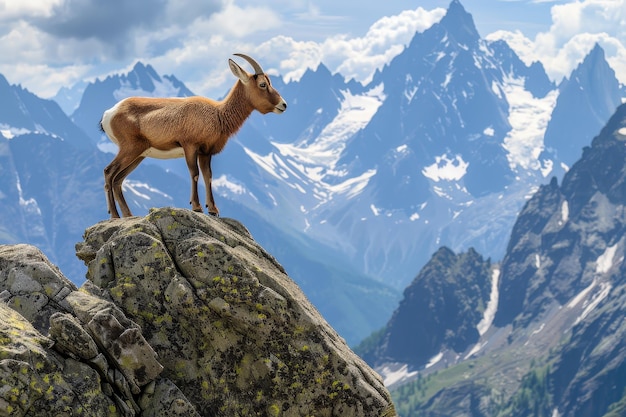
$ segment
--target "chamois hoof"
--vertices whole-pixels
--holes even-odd
[[[209,215],[213,217],[219,218],[220,217],[219,213],[209,212],[208,213]]]

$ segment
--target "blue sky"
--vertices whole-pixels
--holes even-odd
[[[449,5],[450,0],[388,0],[370,3],[330,0],[255,1],[249,0],[54,0],[0,0],[0,71],[11,83],[20,84],[42,97],[53,97],[60,87],[130,69],[137,60],[151,64],[161,73],[176,75],[196,93],[211,96],[221,95],[234,81],[226,62],[232,52],[244,52],[256,58],[268,72],[296,80],[308,68],[316,68],[320,62],[349,78],[367,81],[371,74],[399,53],[417,31],[423,31],[439,20]],[[596,42],[600,43],[622,83],[626,83],[626,0],[461,0],[461,4],[473,17],[479,33],[486,39],[506,39],[524,61],[542,60],[552,80],[559,81],[570,73]]]

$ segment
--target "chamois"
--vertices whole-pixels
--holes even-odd
[[[197,187],[200,171],[202,173],[206,189],[206,204],[209,214],[219,216],[219,211],[214,202],[211,183],[212,179],[211,158],[222,150],[231,136],[237,132],[254,109],[265,115],[271,112],[281,114],[288,108],[286,102],[272,86],[269,78],[255,60],[243,54],[234,54],[248,61],[254,70],[254,74],[248,73],[232,60],[228,60],[231,71],[238,79],[224,100],[218,101],[203,97],[169,98],[132,97],[122,100],[104,113],[99,126],[119,148],[118,154],[104,170],[105,188],[108,210],[112,218],[119,218],[116,201],[124,217],[133,216],[122,193],[122,181],[146,157],[165,159],[184,157],[191,175],[191,210],[202,212]]]

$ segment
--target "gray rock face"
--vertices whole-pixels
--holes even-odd
[[[234,220],[212,218],[184,210],[166,208],[153,211],[146,217],[104,221],[88,229],[77,247],[78,256],[88,265],[87,281],[79,291],[38,249],[26,245],[0,246],[0,415],[33,416],[63,415],[71,410],[78,415],[145,416],[233,416],[237,415],[298,416],[396,416],[393,404],[379,376],[353,353],[310,303],[276,260],[258,245],[243,226]]]

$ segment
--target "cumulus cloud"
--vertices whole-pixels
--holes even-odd
[[[443,17],[445,9],[426,10],[420,7],[380,19],[366,29],[363,13],[359,17],[323,12],[343,10],[327,6],[331,1],[294,0],[287,3],[271,0],[260,3],[247,0],[0,0],[0,71],[13,83],[21,83],[43,97],[52,97],[61,86],[130,68],[138,60],[151,64],[161,73],[174,74],[198,94],[218,96],[226,92],[234,80],[226,61],[236,51],[254,56],[270,74],[281,75],[287,80],[298,80],[307,69],[315,69],[322,61],[332,72],[367,83],[376,72],[402,51],[416,33],[426,30]],[[551,27],[530,39],[521,32],[494,32],[488,39],[505,39],[527,63],[542,61],[552,80],[558,81],[569,74],[597,42],[605,49],[607,59],[622,82],[626,83],[626,0],[579,0],[551,7]],[[351,33],[358,26],[361,33]]]
[[[193,22],[200,19],[207,19],[224,8],[224,0],[206,0],[201,2],[193,0],[44,0],[0,0],[0,37],[13,36],[17,28],[26,36],[36,39],[34,46],[45,44],[41,51],[47,53],[47,61],[52,65],[58,64],[65,58],[56,54],[61,50],[56,45],[68,42],[75,49],[74,60],[92,61],[102,54],[113,54],[116,58],[133,57],[138,53],[136,40],[149,34],[159,38],[163,32],[172,34],[173,28],[178,30],[178,36],[184,36],[183,31]]]
[[[29,17],[49,17],[52,13],[52,9],[62,3],[64,0],[23,0],[19,1],[11,0],[0,0],[0,22],[5,24],[16,19],[21,19]]]
[[[226,62],[233,52],[243,52],[251,55],[262,65],[265,71],[273,75],[281,75],[288,81],[299,79],[307,69],[316,69],[322,61],[332,72],[338,72],[347,78],[354,78],[363,82],[369,81],[376,70],[382,68],[408,44],[416,32],[425,30],[441,19],[445,13],[444,8],[427,11],[421,8],[405,11],[396,16],[384,17],[373,24],[364,36],[354,38],[344,34],[332,36],[322,41],[297,40],[289,36],[277,35],[259,44],[255,33],[268,29],[263,24],[273,27],[280,25],[280,19],[267,9],[264,19],[257,19],[265,22],[252,22],[247,19],[255,14],[250,12],[250,8],[239,10],[231,5],[208,20],[196,22],[188,29],[190,33],[218,33],[206,36],[188,37],[180,46],[171,49],[160,56],[152,58],[150,62],[163,72],[176,74],[183,79],[192,91],[216,97],[224,93],[235,82]],[[231,17],[227,23],[224,19],[225,15]],[[252,30],[251,34],[246,34],[245,30]],[[233,31],[244,31],[237,35]]]
[[[526,63],[541,61],[544,65],[549,76],[557,82],[568,76],[575,67],[580,63],[597,42],[605,51],[607,60],[615,71],[619,81],[626,84],[626,0],[583,0],[580,1],[552,6],[551,13],[552,23],[548,31],[538,33],[534,39],[529,39],[520,32],[499,31],[488,35],[486,39],[505,39]]]
[[[423,31],[439,21],[445,13],[444,9],[439,8],[428,11],[420,7],[414,10],[408,10],[394,16],[381,18],[371,26],[367,33],[361,37],[350,37],[344,34],[335,35],[321,42],[305,41],[298,41],[288,36],[279,36],[271,39],[262,44],[258,49],[261,54],[271,62],[275,63],[278,70],[287,80],[298,80],[308,68],[315,69],[320,63],[324,63],[331,71],[340,73],[348,79],[352,78],[365,83],[370,81],[376,69],[380,69],[394,57],[402,51],[416,33]],[[280,58],[277,63],[275,58],[276,54]]]
[[[269,9],[262,7],[252,6],[244,9],[234,4],[228,4],[224,9],[219,12],[214,14],[207,22],[207,32],[217,32],[227,36],[232,36],[238,38],[242,38],[251,34],[261,31],[276,27],[280,24],[280,19],[276,13]]]

